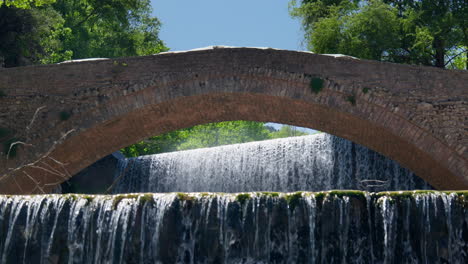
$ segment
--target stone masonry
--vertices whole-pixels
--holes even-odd
[[[208,49],[126,58],[79,61],[59,64],[0,69],[0,141],[6,146],[8,142],[21,141],[14,157],[7,158],[6,149],[1,146],[0,169],[0,193],[37,193],[46,192],[101,158],[121,148],[153,135],[204,123],[232,120],[247,120],[275,122],[313,128],[359,143],[397,161],[438,189],[468,189],[468,72],[361,60],[343,56],[330,56],[301,52],[269,49],[212,47]]]

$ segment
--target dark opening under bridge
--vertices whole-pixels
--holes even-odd
[[[159,54],[150,56],[70,62],[60,64],[0,69],[0,127],[3,131],[0,141],[22,141],[15,157],[7,159],[4,152],[0,162],[0,193],[37,193],[49,190],[101,158],[121,148],[153,135],[204,123],[233,120],[246,120],[281,123],[312,128],[342,137],[363,145],[395,160],[421,177],[438,189],[468,189],[468,72],[361,60],[343,56],[330,56],[301,52],[269,49],[213,47],[209,49]]]

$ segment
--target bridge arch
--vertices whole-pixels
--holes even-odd
[[[212,48],[212,49],[111,60],[103,60],[1,70],[9,74],[10,78],[0,78],[0,87],[10,87],[8,99],[18,96],[29,86],[46,95],[28,102],[30,114],[41,105],[58,106],[48,110],[45,119],[33,125],[35,149],[28,159],[36,162],[39,156],[49,171],[26,166],[3,178],[0,187],[0,193],[23,193],[38,192],[37,183],[45,190],[49,190],[66,179],[49,172],[65,170],[71,176],[101,158],[121,148],[153,135],[204,123],[234,120],[245,120],[281,123],[317,129],[361,144],[395,160],[438,189],[468,189],[468,152],[466,148],[467,137],[463,127],[466,111],[468,74],[464,72],[359,60],[348,57],[325,56],[302,52],[247,48]],[[57,120],[55,113],[63,109],[70,111],[71,117],[66,120]],[[73,131],[65,138],[58,140],[67,131]],[[49,158],[60,161],[60,166]],[[51,150],[50,143],[57,142]],[[19,161],[9,161],[8,166]],[[26,147],[20,154],[26,155]]]

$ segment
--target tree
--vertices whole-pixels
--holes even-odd
[[[20,0],[16,1],[0,1],[0,65],[4,63],[6,67],[10,67],[42,63],[54,63],[66,60],[94,57],[114,57],[148,55],[168,50],[158,36],[160,25],[159,19],[151,16],[151,6],[149,0],[36,0]]]
[[[68,33],[63,27],[64,22],[60,15],[50,7],[34,8],[19,8],[12,6],[8,6],[4,3],[0,8],[0,66],[11,67],[42,63],[41,61],[53,54],[61,48],[61,43],[58,39]],[[63,53],[61,56],[55,55],[58,59],[70,59],[70,53]]]
[[[131,157],[175,151],[209,147],[263,140],[275,138],[280,138],[307,135],[308,133],[297,130],[297,127],[285,125],[278,130],[261,122],[245,121],[228,121],[226,122],[212,123],[199,125],[189,128],[174,131],[157,136],[152,137],[148,139],[122,149],[121,152],[127,157]]]
[[[290,12],[292,16],[301,19],[304,30],[308,48],[314,52],[323,53],[341,53],[361,58],[402,63],[426,65],[440,67],[457,67],[461,65],[459,57],[466,56],[468,50],[468,2],[464,0],[303,0],[299,3],[293,0],[290,4]],[[461,68],[467,68],[466,64]]]
[[[200,125],[186,130],[187,136],[184,142],[177,147],[178,150],[183,150],[207,147],[211,147],[230,144],[241,143],[263,140],[271,138],[268,129],[263,125],[265,123],[248,121],[227,121],[229,122],[209,123],[211,124]]]
[[[277,131],[272,132],[271,134],[271,138],[282,138],[299,136],[308,135],[308,133],[301,131],[299,131],[296,127],[287,125],[284,125]]]
[[[187,134],[188,129],[183,129],[161,134],[163,135],[154,136],[142,141],[137,143],[121,149],[122,154],[127,157],[135,157],[143,155],[155,154],[160,153],[176,151],[179,145],[187,139],[188,133]]]
[[[64,39],[64,50],[71,50],[73,59],[93,57],[117,57],[128,56],[149,55],[168,50],[158,36],[160,25],[160,21],[156,18],[151,16],[151,6],[149,0],[77,0],[73,1],[65,0],[57,0],[52,6],[61,14],[65,21],[63,25],[74,33],[69,37]]]
[[[34,7],[39,7],[41,6],[50,4],[56,1],[57,0],[0,0],[0,6],[7,7],[13,7],[21,9],[28,9]]]

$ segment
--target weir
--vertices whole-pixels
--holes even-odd
[[[114,193],[143,192],[230,192],[269,191],[285,192],[300,191],[320,191],[336,189],[348,189],[374,191],[433,189],[426,182],[395,162],[371,150],[353,142],[325,133],[319,134],[247,143],[145,156],[120,160],[115,176],[116,185],[112,189]]]
[[[334,191],[332,192],[262,193],[258,192],[237,194],[205,193],[134,194],[110,196],[65,195],[0,196],[0,263],[340,263],[467,263],[468,212],[468,192],[438,192],[432,191],[371,193],[355,191]]]
[[[436,191],[432,190],[404,191],[400,190],[433,188],[411,172],[379,154],[355,143],[327,134],[312,135],[145,156],[121,160],[115,174],[116,183],[113,188],[114,195],[59,194],[21,196],[0,194],[0,263],[246,263],[466,263],[468,259],[468,191]],[[385,188],[386,192],[375,192],[342,190],[320,191],[315,190],[347,188],[377,191]]]

